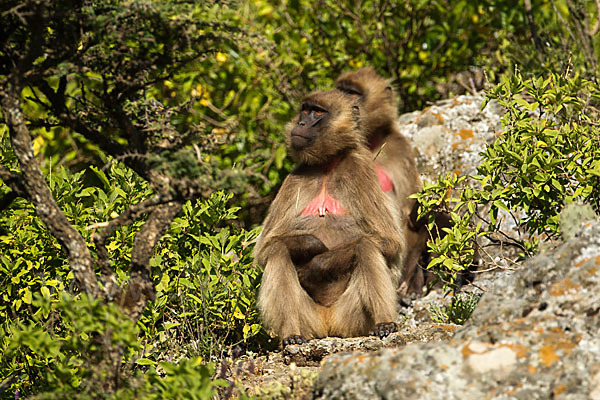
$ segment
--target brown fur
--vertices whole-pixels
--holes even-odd
[[[283,339],[300,337],[308,339],[329,336],[349,337],[366,334],[378,324],[393,322],[397,313],[396,277],[401,266],[405,246],[400,228],[403,224],[393,218],[399,217],[390,198],[380,190],[371,155],[364,143],[364,135],[360,132],[353,99],[337,91],[313,93],[304,99],[304,104],[313,102],[328,111],[328,118],[319,125],[325,127],[311,146],[300,151],[291,149],[290,154],[300,164],[286,179],[271,206],[255,249],[255,261],[265,268],[258,299],[258,306],[265,324]],[[346,211],[343,215],[333,214],[301,216],[302,211],[320,192],[324,186],[328,194],[339,202]],[[287,127],[288,135],[299,121],[299,115]]]
[[[415,206],[415,200],[407,197],[421,190],[421,183],[411,145],[408,141],[399,131],[396,124],[398,117],[394,91],[389,81],[378,75],[373,68],[369,67],[341,75],[336,82],[336,89],[348,93],[352,93],[359,99],[361,108],[361,127],[375,161],[388,175],[394,186],[394,190],[388,193],[395,201],[401,214],[402,227],[407,245],[406,249],[404,271],[399,287],[399,294],[403,296],[414,294],[421,295],[426,278],[423,268],[419,265],[419,261],[426,248],[428,236],[427,230],[423,224],[415,225],[409,217]]]

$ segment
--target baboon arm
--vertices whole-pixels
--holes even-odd
[[[310,284],[310,282],[331,280],[332,278],[341,276],[349,272],[354,268],[356,255],[356,245],[362,240],[362,236],[355,240],[349,241],[317,255],[313,257],[300,267],[298,271],[299,279],[303,287]]]
[[[305,338],[321,337],[326,335],[327,331],[316,309],[316,305],[307,293],[301,288],[295,267],[291,261],[287,248],[282,241],[277,240],[266,246],[268,256],[260,288],[258,300],[258,306],[264,321],[269,328],[273,330],[279,337],[284,338],[294,335],[299,335]]]
[[[390,199],[381,189],[374,164],[370,158],[370,154],[365,148],[366,154],[362,153],[355,155],[353,160],[349,160],[349,165],[356,165],[355,169],[346,172],[341,181],[354,186],[347,189],[350,195],[346,196],[351,203],[350,212],[356,219],[364,233],[381,245],[381,249],[386,257],[399,253],[404,249],[403,234],[400,221],[402,216]],[[361,195],[351,195],[357,193]]]

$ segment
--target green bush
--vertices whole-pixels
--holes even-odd
[[[157,363],[139,357],[143,346],[139,339],[140,333],[134,322],[122,316],[121,311],[113,304],[105,304],[84,295],[75,298],[63,292],[57,301],[52,301],[49,296],[36,295],[31,305],[38,309],[28,324],[17,322],[0,327],[2,338],[0,342],[0,370],[9,376],[5,382],[13,382],[12,390],[3,389],[8,395],[1,398],[11,398],[41,392],[35,397],[42,399],[92,399],[96,398],[119,399],[206,399],[215,395],[218,386],[230,386],[224,380],[213,380],[214,363],[202,363],[202,358],[180,359],[176,363],[164,361]],[[141,366],[150,365],[149,370],[142,374]],[[48,321],[52,323],[54,329],[47,329]],[[137,365],[137,371],[132,370]]]
[[[223,354],[231,345],[242,343],[247,347],[259,344],[250,340],[261,331],[255,304],[255,293],[262,273],[252,265],[251,249],[260,230],[247,231],[224,223],[234,219],[238,208],[226,206],[232,196],[217,192],[210,199],[195,206],[186,204],[181,215],[177,217],[159,245],[156,254],[151,260],[157,284],[157,298],[140,322],[150,347],[145,350],[160,358],[176,350],[201,355],[209,359],[221,358]]]
[[[199,356],[203,360],[219,360],[232,345],[240,343],[246,347],[269,346],[268,339],[259,324],[254,294],[262,272],[252,266],[251,252],[258,230],[247,231],[231,224],[238,209],[226,206],[231,195],[216,192],[209,200],[193,205],[187,203],[157,248],[151,262],[154,278],[157,283],[157,297],[143,315],[135,329],[115,330],[114,338],[133,362],[139,357],[152,363]],[[79,297],[64,299],[73,287],[73,276],[59,246],[36,215],[32,206],[23,200],[17,200],[0,215],[0,294],[0,347],[4,355],[0,364],[0,382],[7,380],[13,392],[30,393],[38,388],[58,387],[54,379],[85,391],[81,386],[93,381],[90,372],[76,367],[80,358],[96,365],[99,371],[111,369],[101,367],[102,352],[91,353],[92,336],[101,337],[112,326],[100,329],[98,324],[108,323],[104,319],[95,320],[101,314],[97,300],[93,305]],[[147,184],[120,163],[112,163],[104,172],[94,167],[74,174],[62,167],[48,176],[49,184],[58,202],[74,226],[88,240],[98,224],[149,196],[150,190]],[[109,241],[107,247],[121,284],[126,280],[133,239],[143,220],[117,230]],[[85,337],[86,343],[57,342],[65,329],[79,338]],[[124,315],[113,313],[111,324],[132,324]],[[86,181],[97,181],[99,185],[85,186]],[[82,314],[81,322],[75,317]]]
[[[578,75],[566,76],[557,74],[524,80],[518,72],[487,92],[487,101],[495,100],[507,110],[502,120],[505,131],[483,154],[483,160],[477,170],[481,175],[482,190],[491,194],[487,200],[492,202],[490,217],[492,224],[497,224],[497,212],[499,208],[524,210],[525,215],[518,223],[541,240],[553,239],[559,232],[559,214],[564,205],[575,201],[592,204],[598,211],[600,204],[599,182],[600,172],[600,151],[597,104],[600,99],[600,88],[597,83],[583,78]]]
[[[500,231],[502,220],[498,213],[502,210],[516,221],[517,227],[528,235],[522,240],[509,240],[521,249],[524,256],[532,253],[540,241],[552,241],[560,234],[559,215],[566,203],[588,203],[596,210],[600,210],[600,155],[598,103],[600,99],[600,88],[596,82],[581,78],[576,74],[569,76],[550,74],[546,77],[525,79],[518,73],[502,78],[502,83],[488,90],[483,107],[491,100],[496,101],[507,110],[502,118],[503,132],[482,154],[477,176],[445,176],[430,184],[426,184],[422,192],[416,196],[421,204],[421,216],[429,215],[435,210],[449,212],[454,223],[452,227],[444,229],[446,235],[428,244],[435,256],[428,265],[447,286],[455,287],[457,273],[470,267],[475,252],[475,238]],[[434,230],[433,218],[429,218],[428,226]]]

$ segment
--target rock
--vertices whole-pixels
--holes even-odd
[[[480,160],[479,153],[483,151],[488,144],[493,142],[501,128],[500,121],[502,110],[495,102],[490,102],[484,110],[480,109],[485,97],[481,94],[471,96],[459,96],[455,98],[439,102],[421,111],[414,112],[400,116],[399,123],[400,132],[412,142],[421,176],[424,181],[434,181],[442,174],[454,172],[460,175],[474,172]]]
[[[312,397],[312,391],[322,360],[329,356],[340,353],[355,354],[365,354],[387,348],[395,348],[417,342],[423,343],[449,340],[459,326],[456,325],[424,322],[417,328],[412,324],[404,326],[398,331],[383,339],[375,337],[339,338],[333,338],[315,339],[301,345],[288,345],[283,350],[259,357],[245,356],[234,362],[235,365],[231,368],[227,378],[240,384],[249,395],[259,395],[265,398],[289,398],[300,399]]]
[[[417,329],[413,328],[402,329],[382,339],[372,336],[368,337],[346,338],[328,338],[312,340],[305,344],[301,345],[289,345],[284,348],[282,352],[284,363],[289,364],[293,363],[299,366],[319,366],[321,362],[325,357],[336,353],[349,352],[367,352],[379,350],[385,348],[393,348],[416,342],[428,342],[433,341],[448,340],[459,326],[448,324],[438,324],[429,322],[422,325]]]
[[[409,139],[413,147],[421,178],[424,183],[436,181],[440,176],[452,173],[459,175],[476,175],[476,169],[481,160],[480,153],[500,135],[502,127],[500,121],[503,110],[496,102],[492,101],[482,111],[481,106],[485,98],[483,94],[457,96],[452,99],[441,101],[423,110],[399,116],[399,131]],[[519,247],[511,246],[510,238],[520,242],[528,236],[518,228],[515,218],[505,211],[500,209],[498,216],[502,233],[495,233],[491,235],[493,242],[486,238],[479,240],[486,251],[479,254],[482,263],[502,268],[511,267],[522,251]],[[480,206],[479,215],[489,215],[489,209]],[[523,216],[517,213],[517,219]],[[488,225],[484,223],[483,230]],[[472,181],[467,185],[473,185]]]
[[[565,240],[569,240],[574,237],[582,221],[590,220],[596,217],[596,214],[593,208],[588,204],[584,204],[570,203],[564,207],[559,216],[560,231],[562,236]]]
[[[464,327],[460,328],[449,342],[428,343],[424,344],[414,343],[398,349],[383,349],[371,354],[341,354],[332,356],[325,361],[315,386],[314,397],[320,399],[490,399],[600,399],[600,271],[600,221],[586,222],[574,238],[551,251],[528,260],[515,272],[502,274],[482,297],[472,317]]]

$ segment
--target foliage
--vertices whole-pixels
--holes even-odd
[[[458,293],[453,296],[450,305],[438,306],[434,304],[430,306],[429,311],[432,321],[440,323],[451,323],[461,325],[465,323],[469,319],[481,296],[473,293]]]
[[[435,239],[428,242],[429,251],[433,256],[427,266],[445,286],[453,288],[457,283],[457,278],[462,271],[468,270],[475,260],[475,253],[476,238],[481,236],[481,222],[474,226],[473,219],[478,203],[477,198],[479,193],[466,185],[467,176],[459,177],[455,174],[448,174],[439,177],[435,182],[425,183],[420,193],[411,196],[419,201],[420,218],[427,218],[427,226]],[[439,228],[435,223],[435,215],[437,211],[449,215],[451,219],[451,226]],[[460,197],[451,197],[456,193],[460,193]]]
[[[559,233],[558,220],[559,214],[565,203],[576,201],[592,204],[597,210],[600,205],[599,181],[600,173],[600,152],[598,114],[595,107],[600,99],[600,88],[597,83],[581,78],[576,74],[570,77],[552,73],[546,78],[524,80],[518,72],[487,92],[487,101],[495,100],[507,110],[502,120],[505,130],[495,143],[486,149],[478,171],[481,175],[482,190],[491,194],[488,200],[494,202],[490,214],[492,225],[498,224],[497,212],[499,208],[524,210],[525,216],[518,223],[532,233],[551,239]]]
[[[216,191],[232,176],[218,164],[206,162],[206,155],[219,149],[221,142],[211,127],[193,120],[194,96],[164,105],[165,96],[158,89],[194,62],[199,62],[241,37],[240,29],[226,23],[216,10],[228,10],[212,3],[113,1],[7,1],[0,7],[0,29],[4,39],[0,47],[0,99],[2,103],[2,214],[1,305],[4,346],[22,339],[18,326],[43,342],[74,325],[71,309],[86,314],[85,300],[81,300],[79,290],[121,305],[121,323],[137,321],[142,332],[134,331],[149,362],[200,354],[219,358],[230,343],[248,343],[259,332],[253,294],[259,271],[251,267],[250,245],[257,233],[229,226],[236,210],[225,206],[230,197]],[[48,373],[47,389],[51,390],[69,378],[87,394],[117,392],[127,386],[112,376],[130,372],[131,365],[120,365],[121,352],[138,352],[127,331],[115,330],[118,340],[128,338],[125,345],[110,341],[111,325],[105,331],[90,323],[95,341],[106,342],[103,354],[84,343],[50,344],[43,351],[20,355],[18,348],[10,348],[15,358],[26,357],[27,363],[16,360],[0,370],[2,390],[33,392],[46,386],[36,377]],[[83,368],[43,369],[56,359],[84,359],[99,369],[93,377]],[[209,390],[210,367],[192,368],[184,363],[176,367],[161,366],[174,373],[203,370],[203,379],[188,373],[198,389]],[[39,320],[40,305],[34,302],[38,292],[62,311],[49,321]],[[180,207],[185,209],[161,244],[156,244]],[[67,306],[60,302],[64,293],[79,293]],[[38,161],[47,175],[38,183]],[[178,344],[198,343],[195,349],[180,349]],[[177,341],[166,340],[177,326]],[[93,385],[106,386],[108,391],[93,391]],[[208,332],[218,339],[209,343]],[[162,258],[173,263],[163,267]],[[156,300],[146,309],[148,299]],[[166,379],[165,389],[173,390]]]
[[[432,211],[437,210],[449,212],[454,223],[453,227],[443,228],[444,235],[428,245],[435,255],[429,265],[443,282],[451,287],[456,284],[457,272],[467,269],[471,264],[475,250],[474,238],[482,236],[491,237],[491,233],[500,231],[501,224],[507,218],[516,221],[517,227],[529,235],[519,242],[507,241],[528,254],[534,250],[538,242],[553,240],[560,234],[559,215],[565,204],[576,203],[588,203],[596,210],[600,210],[600,149],[597,105],[600,98],[600,88],[597,83],[580,77],[549,74],[547,78],[523,79],[519,72],[503,78],[501,83],[489,90],[482,108],[493,99],[507,110],[502,119],[504,131],[482,154],[477,176],[445,176],[428,185],[417,196],[421,205],[421,216],[429,215],[428,227],[435,229]]]
[[[192,359],[182,359],[175,363],[163,361],[154,365],[145,373],[131,372],[132,362],[137,358],[137,366],[146,364],[137,356],[143,348],[138,338],[139,332],[133,321],[122,317],[120,310],[113,304],[103,304],[98,300],[82,295],[77,299],[63,292],[57,301],[53,301],[47,295],[36,295],[32,303],[37,310],[29,324],[14,322],[0,328],[2,334],[0,362],[0,368],[8,373],[10,381],[27,379],[30,384],[15,392],[15,396],[28,395],[37,390],[43,390],[36,398],[47,399],[86,399],[99,398],[132,399],[142,396],[147,399],[169,399],[176,398],[207,399],[216,393],[216,386],[226,386],[227,382],[220,380],[213,381],[214,364],[202,364],[200,357]],[[118,352],[117,357],[130,368],[121,368],[110,364],[106,352]],[[55,329],[46,329],[50,320]]]
[[[231,196],[218,192],[205,202],[187,203],[182,214],[176,219],[156,250],[151,262],[154,278],[157,283],[157,297],[139,321],[132,340],[129,329],[113,335],[115,340],[127,340],[122,344],[123,350],[157,366],[165,360],[199,356],[203,359],[218,359],[233,344],[242,343],[246,346],[256,346],[258,332],[264,343],[264,332],[260,332],[253,294],[261,273],[252,266],[250,242],[258,235],[256,230],[249,232],[226,223],[235,218],[236,209],[225,205]],[[88,382],[91,372],[71,365],[73,357],[98,365],[102,354],[88,349],[94,343],[57,344],[54,335],[60,338],[65,329],[76,332],[82,338],[94,331],[99,336],[113,325],[100,329],[97,324],[106,323],[102,318],[95,322],[99,305],[84,302],[79,298],[64,300],[73,285],[73,277],[56,241],[49,235],[30,204],[20,199],[0,215],[0,271],[3,278],[0,282],[0,328],[3,332],[2,349],[11,348],[0,364],[0,382],[9,379],[14,392],[18,387],[24,393],[31,392],[33,382],[40,382],[39,388],[46,387],[40,376],[60,375],[64,385],[70,382]],[[78,231],[89,239],[94,226],[148,196],[150,192],[148,185],[120,163],[113,163],[104,171],[94,168],[74,174],[62,167],[49,176],[49,185],[62,208]],[[135,234],[141,228],[142,220],[117,231],[107,245],[118,278],[127,280],[128,260]],[[31,343],[31,351],[17,345],[24,340],[43,341],[45,347]],[[114,314],[110,323],[126,323],[121,314]],[[97,178],[102,183],[82,188],[85,181],[93,181]],[[96,307],[91,315],[85,307]],[[80,314],[86,316],[80,321],[75,317]]]
[[[151,261],[157,283],[157,298],[148,313],[142,317],[140,323],[150,344],[145,350],[155,358],[162,358],[166,355],[177,356],[172,352],[185,350],[192,354],[199,354],[207,358],[221,358],[229,347],[238,343],[257,345],[251,339],[261,331],[255,304],[255,290],[260,280],[260,271],[252,265],[251,246],[259,231],[246,231],[233,225],[223,226],[225,222],[235,219],[236,207],[231,208],[226,205],[231,196],[216,192],[210,199],[193,207],[190,203],[186,204],[181,215],[175,219]]]
[[[467,70],[472,66],[481,66],[494,48],[494,41],[489,40],[495,31],[506,25],[519,29],[525,21],[512,1],[498,2],[486,1],[474,3],[467,1],[419,1],[407,0],[396,2],[373,0],[357,2],[345,0],[340,1],[324,0],[317,3],[305,0],[285,1],[277,6],[267,1],[256,1],[260,26],[274,45],[274,55],[266,55],[276,67],[291,74],[290,87],[308,90],[331,85],[331,80],[342,71],[366,65],[374,65],[385,75],[394,79],[405,111],[421,108],[428,101],[437,99],[446,90],[438,90],[437,85],[443,85],[456,73]]]

